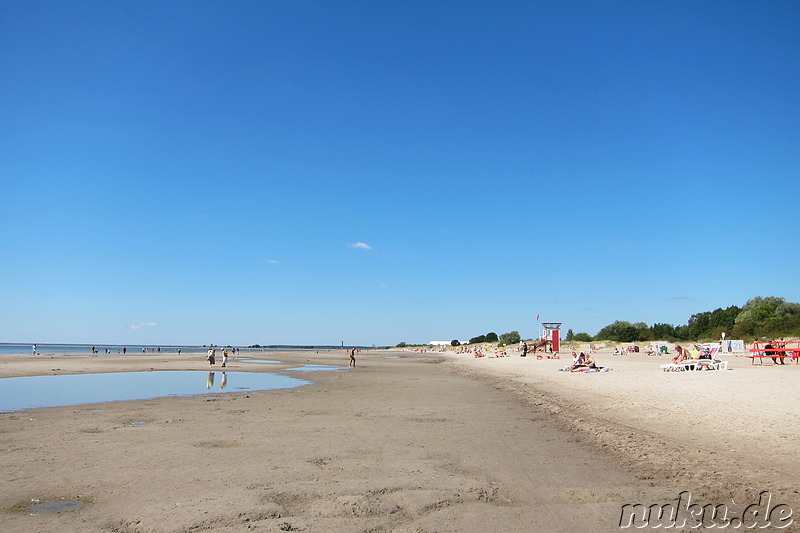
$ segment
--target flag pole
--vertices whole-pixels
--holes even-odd
[[[542,335],[542,329],[540,319],[540,312],[537,311],[537,315],[536,320],[539,325],[539,336],[537,340],[537,341],[541,339]]]

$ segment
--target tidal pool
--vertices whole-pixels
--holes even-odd
[[[70,511],[80,510],[83,506],[82,502],[76,501],[46,501],[46,502],[34,504],[27,507],[27,511],[31,513],[58,513]]]
[[[0,378],[0,412],[41,407],[48,407],[118,401],[148,399],[160,397],[254,390],[273,390],[291,388],[309,384],[309,381],[272,373],[184,371],[151,371],[147,372],[133,372]]]

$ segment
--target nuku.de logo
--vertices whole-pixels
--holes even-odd
[[[710,504],[701,505],[691,502],[691,495],[687,490],[680,493],[675,503],[645,505],[641,504],[627,504],[622,506],[619,528],[662,528],[666,529],[703,528],[760,529],[770,527],[778,529],[786,528],[793,523],[793,509],[787,504],[772,504],[772,494],[763,490],[759,495],[759,502],[747,506],[741,513],[737,513],[725,504]]]

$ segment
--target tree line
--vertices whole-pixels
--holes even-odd
[[[795,336],[800,336],[800,303],[787,302],[783,297],[762,297],[758,296],[747,301],[743,307],[731,306],[725,309],[720,308],[691,315],[687,324],[675,326],[670,324],[658,323],[649,326],[643,322],[632,323],[618,320],[604,327],[594,336],[584,333],[574,333],[569,329],[565,339],[579,341],[608,340],[622,342],[636,342],[656,340],[678,341],[701,340],[720,340],[723,332],[728,338],[745,339],[765,337],[769,338]]]
[[[571,328],[566,332],[565,340],[584,342],[598,341],[637,342],[664,340],[672,342],[683,341],[720,340],[723,332],[730,339],[774,338],[781,337],[800,337],[800,303],[788,302],[785,298],[772,296],[766,297],[757,296],[747,301],[743,307],[733,306],[693,314],[685,325],[658,323],[649,326],[643,322],[632,323],[627,321],[618,320],[604,327],[594,336],[584,332],[574,333]],[[513,331],[499,335],[493,332],[471,338],[469,344],[488,342],[497,342],[504,345],[516,344],[522,340],[518,331]],[[455,346],[462,344],[457,340],[453,340],[450,345]],[[409,346],[404,341],[396,346],[401,347]]]

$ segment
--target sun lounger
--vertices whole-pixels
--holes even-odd
[[[660,368],[665,371],[710,370],[727,370],[728,366],[728,362],[717,358],[716,357],[720,347],[712,347],[709,353],[710,358],[694,359],[685,360],[677,363],[660,364]]]
[[[685,371],[689,370],[693,371],[698,369],[698,364],[701,360],[686,360],[679,363],[673,363],[663,364],[659,366],[665,371]]]

